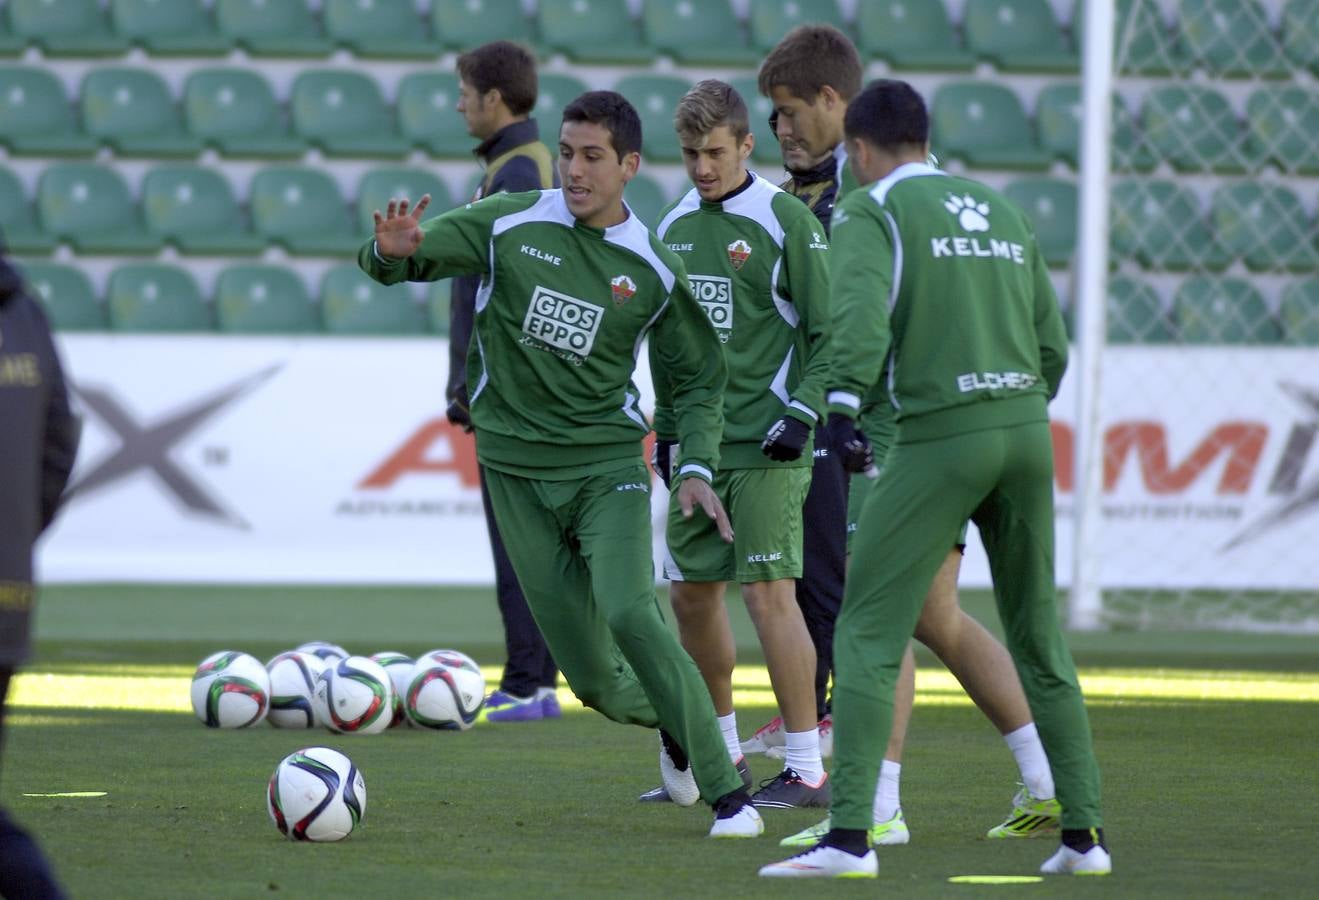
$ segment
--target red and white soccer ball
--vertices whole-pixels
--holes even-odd
[[[200,720],[209,727],[224,728],[242,728],[258,723],[268,714],[271,686],[266,668],[258,660],[246,653],[225,650],[211,655],[200,663],[193,676],[191,686],[191,700],[194,711]]]
[[[417,726],[440,730],[466,730],[474,724],[484,703],[485,681],[476,666],[453,665],[423,656],[415,663],[405,698],[405,709],[410,720]]]
[[[403,699],[407,690],[414,664],[412,658],[395,651],[384,651],[370,655],[370,659],[380,664],[389,675],[394,692],[393,717],[389,727],[395,727],[408,721],[404,707]]]
[[[320,724],[334,732],[348,734],[376,734],[388,729],[393,718],[394,692],[390,676],[380,664],[367,657],[350,656],[327,667],[318,680],[313,693],[313,708]]]
[[[295,648],[295,651],[309,653],[317,657],[327,664],[350,657],[349,652],[339,645],[323,641],[310,641],[302,644]]]
[[[422,661],[433,662],[439,662],[449,666],[468,669],[477,674],[481,674],[479,665],[469,655],[457,650],[445,648],[429,651],[419,656],[416,661],[419,665]]]
[[[280,761],[269,781],[267,791],[267,808],[272,820],[281,833],[292,840],[322,842],[337,841],[346,838],[359,823],[366,810],[366,791],[363,777],[349,758],[337,751],[324,747],[311,747],[296,751]]]
[[[266,667],[269,674],[271,688],[270,709],[267,717],[272,725],[282,728],[312,728],[318,723],[311,703],[316,682],[326,667],[326,663],[318,657],[308,653],[294,650],[279,654],[267,662]]]

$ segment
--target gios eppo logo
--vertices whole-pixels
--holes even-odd
[[[603,317],[604,308],[537,285],[533,294],[523,325],[524,334],[556,349],[581,357],[589,356]]]
[[[727,341],[727,336],[733,325],[732,281],[726,277],[689,274],[689,284],[694,297],[704,310],[723,341]]]

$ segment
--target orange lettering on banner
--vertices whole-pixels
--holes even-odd
[[[1183,490],[1198,478],[1222,453],[1228,456],[1218,487],[1218,493],[1245,493],[1248,489],[1268,434],[1267,427],[1261,423],[1243,422],[1227,422],[1219,425],[1192,451],[1185,461],[1173,468],[1169,466],[1165,429],[1158,422],[1141,421],[1118,424],[1109,429],[1105,437],[1105,490],[1112,490],[1116,485],[1129,452],[1135,449],[1144,482],[1151,494],[1168,494]]]
[[[1051,420],[1050,425],[1054,454],[1055,481],[1058,492],[1072,492],[1074,485],[1075,447],[1074,432],[1068,424]]]
[[[479,488],[479,476],[473,436],[464,432],[442,417],[426,422],[400,447],[358,485],[359,489],[379,489],[391,487],[404,475],[417,472],[432,473],[454,472],[458,474],[464,487]],[[428,453],[438,441],[447,442],[451,451],[447,459],[430,458]]]

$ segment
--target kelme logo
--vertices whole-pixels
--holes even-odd
[[[964,231],[973,232],[989,231],[990,224],[987,218],[991,208],[986,203],[977,201],[969,195],[958,196],[950,194],[945,200],[943,205],[949,212],[957,217],[959,225]]]
[[[630,300],[635,294],[637,289],[635,283],[626,275],[620,275],[613,278],[610,283],[612,295],[616,305],[621,306]]]
[[[727,246],[727,250],[729,261],[735,271],[741,269],[749,257],[752,251],[751,246],[744,240],[739,238]]]

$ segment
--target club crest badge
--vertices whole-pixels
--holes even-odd
[[[610,283],[613,299],[617,306],[622,306],[633,297],[637,289],[635,283],[626,275],[620,275],[613,278]]]
[[[727,251],[730,263],[735,271],[741,269],[749,257],[752,251],[751,247],[744,239],[738,239],[727,246]]]

